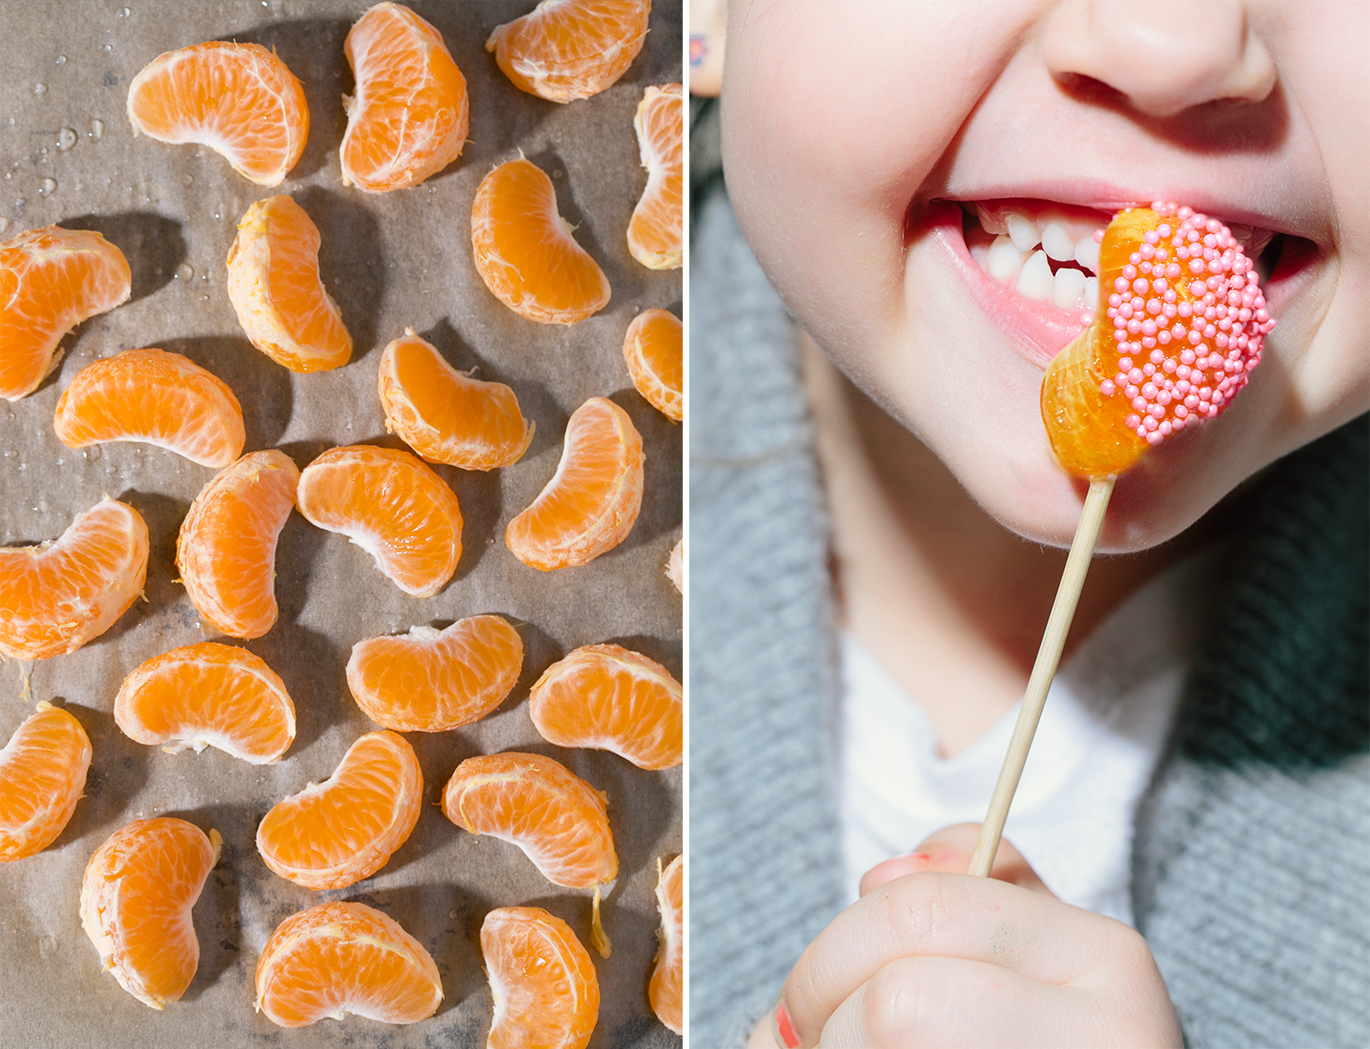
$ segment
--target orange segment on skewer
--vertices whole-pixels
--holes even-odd
[[[648,402],[668,417],[676,421],[683,420],[683,326],[675,316],[666,310],[652,309],[639,314],[630,325],[625,337],[623,352],[635,387]]]
[[[17,860],[33,855],[50,845],[67,825],[83,792],[92,752],[89,738],[77,719],[68,712],[44,702],[16,730],[5,747],[0,750],[0,862]]]
[[[608,88],[622,76],[644,45],[652,0],[542,0],[532,12],[496,28],[485,44],[487,52],[494,52],[498,66],[518,89],[551,101],[562,103],[588,98]]]
[[[627,234],[630,252],[637,261],[651,269],[662,270],[681,267],[683,258],[683,143],[684,101],[682,84],[669,84],[662,87],[648,87],[636,112],[634,124],[639,143],[642,166],[648,170],[648,182],[631,218]]]
[[[588,953],[567,923],[539,907],[510,907],[491,910],[483,921],[479,940],[494,1002],[494,1018],[486,1049],[585,1049],[597,1023],[600,997],[597,975]]]
[[[677,1034],[683,1033],[683,872],[684,857],[680,854],[663,871],[658,860],[658,882],[655,890],[661,922],[659,947],[649,985],[649,1000],[660,1021]]]

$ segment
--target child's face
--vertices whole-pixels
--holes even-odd
[[[1119,206],[1162,200],[1184,202],[1229,224],[1254,254],[1276,233],[1259,264],[1271,313],[1279,320],[1250,384],[1225,415],[1167,442],[1119,481],[1102,546],[1138,550],[1179,533],[1242,480],[1271,461],[1365,410],[1370,389],[1370,80],[1363,68],[1370,6],[1336,2],[1042,2],[733,0],[722,106],[728,192],[757,256],[797,318],[851,377],[934,450],[979,503],[1006,525],[1034,539],[1067,543],[1079,516],[1079,488],[1055,464],[1040,417],[1039,395],[1044,366],[1082,327],[1081,273],[1036,280],[1036,300],[1019,291],[1018,258],[966,213],[981,204],[998,221],[1050,233],[1047,246],[1088,240]]]

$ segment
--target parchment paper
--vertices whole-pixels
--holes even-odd
[[[514,845],[460,831],[427,803],[414,833],[377,875],[343,890],[314,893],[271,874],[255,850],[255,826],[274,802],[330,775],[350,743],[375,727],[353,703],[343,673],[351,646],[362,638],[493,611],[517,623],[526,648],[521,682],[498,710],[476,725],[443,734],[410,733],[433,804],[457,763],[470,755],[517,748],[552,755],[608,795],[621,872],[604,908],[613,957],[596,961],[603,1002],[592,1047],[679,1045],[651,1013],[645,991],[656,944],[655,864],[681,851],[681,771],[645,772],[604,751],[567,751],[542,741],[525,710],[528,687],[548,665],[579,645],[614,640],[682,672],[680,600],[662,570],[681,529],[681,431],[634,391],[620,349],[634,313],[655,306],[682,313],[681,271],[650,272],[630,258],[624,233],[645,181],[631,119],[646,86],[681,80],[681,4],[656,0],[646,48],[617,85],[591,100],[560,106],[516,91],[482,47],[491,29],[533,8],[532,1],[411,4],[442,32],[471,93],[471,136],[459,160],[420,187],[377,196],[341,186],[337,150],[346,123],[340,97],[353,84],[341,45],[367,3],[293,0],[0,2],[0,240],[51,223],[99,230],[124,251],[133,270],[132,301],[75,329],[60,369],[32,396],[0,407],[0,543],[14,546],[54,538],[106,493],[129,502],[146,518],[152,542],[145,600],[75,655],[0,666],[0,739],[6,739],[41,699],[61,703],[84,724],[94,749],[86,793],[64,833],[40,855],[0,866],[0,1046],[483,1046],[493,1012],[477,940],[484,913],[498,905],[537,904],[564,918],[588,945],[590,896],[549,884]],[[519,463],[487,475],[436,467],[461,501],[464,551],[453,581],[434,599],[412,599],[380,575],[365,552],[293,515],[281,535],[276,564],[280,621],[263,639],[243,643],[283,676],[297,709],[298,737],[281,762],[257,768],[213,750],[172,755],[129,741],[113,723],[112,701],[126,673],[166,649],[217,637],[190,605],[173,565],[176,533],[192,499],[216,472],[150,446],[126,443],[71,451],[51,435],[56,398],[82,366],[127,348],[154,346],[184,354],[228,382],[244,406],[248,450],[279,446],[302,467],[329,446],[364,442],[401,447],[385,430],[376,388],[379,352],[411,325],[455,366],[511,385],[538,431]],[[224,836],[222,857],[193,912],[201,961],[187,995],[160,1013],[142,1005],[103,972],[77,917],[81,875],[96,846],[131,819],[174,813]],[[287,1032],[252,1011],[257,957],[274,927],[290,913],[332,899],[358,899],[386,911],[428,947],[442,974],[445,998],[436,1016],[406,1028],[351,1017]],[[210,149],[134,139],[124,111],[129,79],[159,53],[214,38],[272,46],[304,85],[313,123],[304,155],[280,189],[247,183]],[[539,325],[515,315],[490,295],[472,266],[469,211],[480,179],[519,150],[554,176],[560,210],[613,285],[605,310],[573,327]],[[321,271],[356,342],[352,363],[331,373],[294,375],[256,351],[241,332],[225,291],[225,259],[246,205],[277,192],[290,193],[321,229]],[[639,521],[624,544],[585,567],[544,574],[519,563],[503,544],[504,528],[554,474],[569,413],[597,393],[625,407],[644,438],[647,488]]]

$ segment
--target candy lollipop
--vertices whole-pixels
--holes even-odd
[[[1041,398],[1043,420],[1056,458],[1068,474],[1089,480],[1090,487],[1007,754],[971,864],[970,874],[987,877],[1047,692],[1055,672],[1117,475],[1132,467],[1152,447],[1221,413],[1248,381],[1248,374],[1259,362],[1265,334],[1274,328],[1253,265],[1228,227],[1190,208],[1161,202],[1119,212],[1101,234],[1098,272],[1101,301],[1092,324],[1053,359],[1044,377]]]

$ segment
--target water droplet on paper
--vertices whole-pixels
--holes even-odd
[[[206,303],[210,300],[208,295],[201,295],[200,300],[202,303]]]
[[[78,140],[78,137],[74,129],[64,127],[59,130],[56,144],[59,151],[65,152],[74,147]]]
[[[16,449],[10,448],[12,449],[6,449],[4,453],[4,458],[9,459],[17,458],[18,454]]]
[[[230,213],[234,215],[241,215],[244,205],[243,199],[235,193],[231,198],[229,204]]]
[[[66,55],[60,53],[56,58],[55,62],[58,66],[62,66],[66,64],[68,60]]]
[[[194,268],[188,263],[183,263],[177,267],[174,275],[175,279],[182,281],[188,281],[192,279],[194,275]]]
[[[49,957],[58,950],[58,942],[54,936],[50,935],[44,935],[38,939],[38,946],[40,957],[45,959]]]
[[[153,203],[160,201],[163,195],[161,187],[150,181],[145,180],[139,182],[137,188],[140,195],[142,195],[145,201]]]
[[[102,450],[100,445],[96,444],[84,451],[83,454],[89,461],[96,461],[100,459],[102,455]]]
[[[26,200],[24,198],[16,199],[14,207],[18,208],[22,208],[26,204]]]
[[[189,173],[183,174],[182,180],[183,186],[188,188],[192,186],[194,182],[194,176]]]
[[[449,919],[456,919],[458,916],[458,911],[454,909],[455,910],[449,910],[448,915]]]
[[[112,52],[112,45],[107,43],[100,46],[100,51],[103,53],[108,54]]]
[[[119,12],[118,17],[121,19],[125,19],[129,17],[131,13],[131,9],[127,7],[123,7]]]
[[[37,95],[44,95],[47,91],[47,86],[42,83],[35,84],[34,93]]]
[[[104,129],[104,122],[98,119],[91,119],[89,125],[88,137],[93,141],[98,141],[102,137]]]
[[[45,178],[41,180],[38,191],[40,196],[45,198],[57,189],[57,182],[51,178]]]

